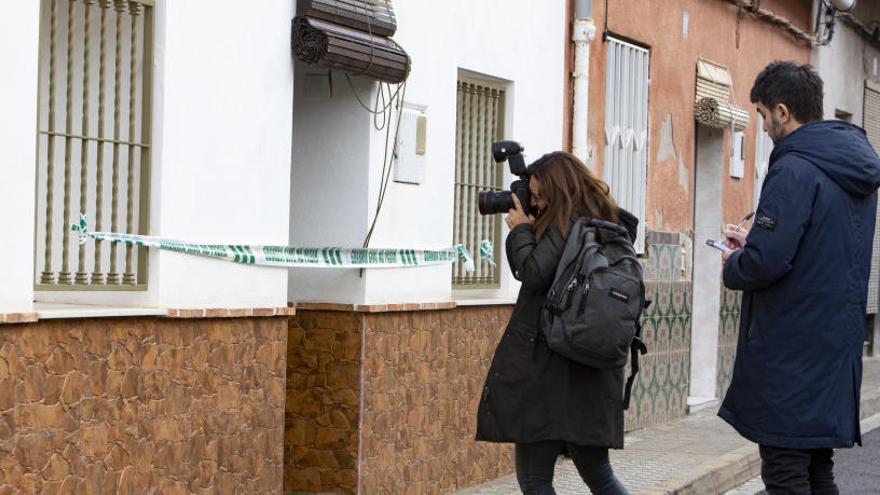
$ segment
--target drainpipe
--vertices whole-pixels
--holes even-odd
[[[572,120],[572,143],[573,153],[593,170],[593,165],[588,152],[588,110],[589,86],[590,43],[595,39],[596,27],[592,18],[592,0],[575,0],[575,16],[572,35],[572,40],[574,44],[574,69],[572,75],[574,82],[574,90]]]

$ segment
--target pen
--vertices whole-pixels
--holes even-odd
[[[747,222],[753,217],[755,212],[754,211],[749,213],[748,213],[738,225],[737,223],[736,229],[737,231]]]

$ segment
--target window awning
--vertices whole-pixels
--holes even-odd
[[[699,124],[717,128],[732,128],[736,131],[744,130],[748,125],[749,121],[748,111],[735,105],[729,101],[732,87],[732,79],[728,69],[703,59],[697,61],[695,101],[695,118]]]
[[[397,27],[390,0],[301,0],[299,15],[293,19],[291,47],[298,58],[307,63],[356,75],[362,75],[390,83],[401,83],[408,77],[411,61],[406,52],[391,38]]]

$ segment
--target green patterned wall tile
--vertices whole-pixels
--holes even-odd
[[[673,281],[678,280],[681,267],[681,247],[677,244],[658,244],[650,243],[647,248],[647,257],[642,258],[644,269],[644,275],[646,280],[654,280]]]
[[[665,354],[670,352],[672,336],[671,335],[672,318],[660,318],[656,327],[656,333],[654,341],[654,348],[650,351],[654,354]]]
[[[644,314],[642,321],[642,334],[649,351],[640,361],[641,370],[634,385],[631,406],[626,415],[626,426],[628,430],[657,424],[686,414],[686,406],[690,360],[690,282],[650,281],[646,283],[647,297],[655,302]]]
[[[688,344],[687,334],[689,329],[685,325],[685,321],[682,317],[672,318],[670,346],[670,351],[674,352],[677,351],[684,351],[689,349],[685,346]]]
[[[662,316],[671,316],[675,314],[675,308],[673,305],[673,284],[670,282],[658,282],[658,291],[657,298],[654,302],[658,307],[658,314]]]
[[[680,284],[682,288],[683,294],[683,307],[682,314],[691,315],[692,313],[692,284],[688,282]]]
[[[653,248],[649,248],[649,255],[643,258],[639,258],[642,264],[643,268],[643,275],[646,280],[653,280],[657,279],[658,275],[658,262],[657,257]]]
[[[659,274],[660,277],[673,281],[677,279],[678,275],[676,272],[681,250],[679,245],[665,245],[663,251],[663,255],[660,259]]]
[[[716,382],[717,397],[723,398],[729,386],[732,377],[733,365],[735,358],[740,319],[740,312],[742,296],[741,291],[731,291],[722,286],[718,344],[718,358]]]
[[[656,302],[658,298],[658,289],[659,291],[658,282],[649,282],[645,283],[646,297],[647,300],[651,301],[650,305],[642,314],[643,318],[651,318],[658,315],[658,306]]]

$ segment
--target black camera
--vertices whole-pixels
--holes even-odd
[[[535,214],[531,206],[528,171],[522,153],[524,149],[520,144],[514,141],[498,141],[493,143],[491,149],[493,157],[496,163],[507,161],[512,174],[520,178],[510,184],[510,190],[497,192],[487,191],[480,192],[478,196],[478,206],[480,215],[488,215],[502,213],[506,213],[515,207],[513,200],[514,194],[518,197],[521,205],[526,214]]]

